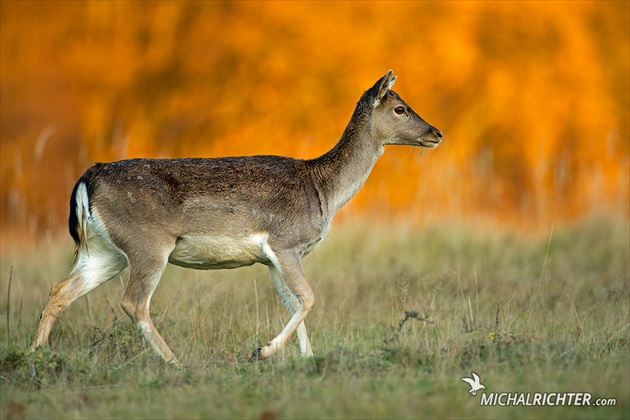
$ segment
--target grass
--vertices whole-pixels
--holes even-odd
[[[28,346],[51,285],[65,276],[72,259],[69,239],[44,241],[31,248],[4,250],[1,263],[0,378],[1,394],[0,415],[4,418],[95,418],[110,417],[159,418],[404,418],[431,417],[464,418],[630,418],[630,286],[629,227],[627,221],[599,218],[536,235],[443,226],[420,229],[401,225],[347,224],[335,228],[321,248],[305,260],[305,269],[317,295],[316,307],[306,320],[316,357],[301,359],[295,338],[283,353],[263,362],[248,362],[252,350],[278,333],[288,318],[264,266],[233,270],[202,272],[169,267],[154,297],[151,308],[156,325],[186,368],[178,371],[165,365],[147,348],[119,306],[125,279],[116,279],[74,303],[62,314],[51,335],[51,346],[27,357],[21,352]],[[594,398],[616,398],[616,406],[481,407],[462,379],[473,371],[479,374],[487,392],[590,392]]]

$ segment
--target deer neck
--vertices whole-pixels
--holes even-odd
[[[376,162],[384,151],[384,146],[377,141],[373,126],[372,114],[358,105],[341,138],[333,148],[323,155],[311,161],[322,208],[326,209],[330,218],[353,197],[364,184]]]

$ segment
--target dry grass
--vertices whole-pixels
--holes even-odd
[[[51,347],[26,358],[20,353],[28,344],[51,284],[64,276],[72,260],[69,240],[42,242],[30,250],[14,249],[3,252],[1,269],[0,374],[3,417],[106,417],[355,418],[480,417],[627,418],[630,414],[629,344],[630,340],[629,223],[600,218],[536,235],[442,226],[426,229],[364,223],[336,227],[320,250],[305,260],[305,268],[319,299],[306,322],[317,357],[302,360],[294,340],[284,352],[271,360],[249,364],[250,351],[279,332],[288,317],[263,266],[208,273],[169,267],[153,299],[152,312],[157,326],[187,369],[175,370],[163,365],[145,345],[119,307],[125,280],[116,279],[73,304],[62,316],[51,334]],[[471,397],[460,378],[477,371],[490,392],[590,392],[595,397],[617,398],[616,407],[479,407],[479,396]]]

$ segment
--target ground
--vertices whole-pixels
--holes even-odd
[[[72,261],[70,241],[62,236],[32,245],[3,250],[1,265],[0,378],[0,415],[4,418],[86,418],[109,417],[167,418],[498,418],[630,418],[630,290],[629,223],[611,218],[593,218],[573,225],[556,226],[525,234],[518,230],[455,226],[412,227],[399,223],[360,223],[335,226],[321,248],[305,259],[305,269],[318,299],[306,323],[316,357],[302,360],[295,338],[284,352],[268,360],[250,363],[251,351],[277,334],[289,319],[264,266],[207,272],[168,267],[150,307],[157,327],[185,367],[179,370],[165,365],[144,343],[119,305],[127,277],[116,279],[74,303],[59,319],[51,336],[51,346],[26,357],[23,352],[30,342],[51,284],[64,277]],[[594,399],[616,399],[615,406],[479,406],[483,393],[588,392]],[[486,387],[473,396],[462,379],[474,371]]]

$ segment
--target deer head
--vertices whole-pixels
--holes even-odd
[[[383,145],[391,144],[430,147],[435,147],[441,142],[442,134],[438,129],[429,124],[422,118],[395,92],[391,88],[397,78],[390,69],[376,84],[366,92],[367,99],[373,111],[373,120],[375,136],[381,140]]]

